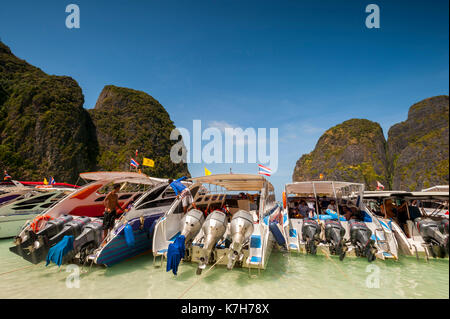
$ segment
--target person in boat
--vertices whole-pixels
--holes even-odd
[[[187,187],[180,182],[185,179],[187,178],[184,176],[174,181],[173,179],[169,179],[169,184],[175,192],[177,199],[181,198],[182,201],[183,211],[185,215],[190,204],[195,209],[197,209],[195,204],[193,200],[193,197],[188,187]]]
[[[300,202],[296,201],[293,203],[293,207],[290,208],[290,216],[291,218],[295,218],[295,217],[298,213],[298,209],[299,203]]]
[[[336,200],[331,200],[328,206],[327,205],[327,209],[329,209],[336,212],[337,211],[337,207],[335,201]]]
[[[388,199],[384,201],[384,202],[380,207],[381,211],[387,218],[391,218],[392,219],[404,230],[406,235],[409,237],[409,233],[407,227],[406,228],[407,214],[407,203],[405,200],[402,205],[396,207],[391,199]]]
[[[343,207],[342,205],[343,217],[348,221],[353,218],[356,214],[355,213],[356,210],[354,210],[349,207],[345,205]]]
[[[357,207],[349,205],[345,205],[341,207],[344,213],[343,215],[346,220],[348,221],[352,219],[359,220],[357,221],[361,221],[364,219],[362,214],[360,210]]]
[[[305,200],[301,200],[298,206],[297,207],[297,211],[296,218],[305,218],[310,217],[310,212],[314,212],[314,210],[308,206]]]
[[[7,170],[4,170],[4,179],[2,180],[6,181],[10,181],[12,178],[7,172]]]
[[[118,199],[118,193],[120,190],[120,184],[114,184],[112,191],[108,193],[103,202],[105,209],[103,220],[104,237],[106,237],[108,231],[114,227],[115,220],[117,217],[117,209],[118,207],[121,211],[125,211],[120,205]]]

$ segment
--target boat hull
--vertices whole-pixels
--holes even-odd
[[[135,224],[140,223],[139,219],[128,222],[133,226],[134,245],[130,246],[127,243],[124,234],[124,227],[120,228],[113,238],[103,247],[101,249],[94,259],[96,264],[104,265],[109,267],[122,261],[152,250],[152,243],[154,224],[163,214],[154,214],[145,218],[145,224],[149,225],[149,227],[140,228]]]
[[[27,221],[31,220],[38,216],[40,212],[29,212],[21,214],[19,213],[12,215],[0,215],[0,239],[9,238],[16,236],[23,228]]]

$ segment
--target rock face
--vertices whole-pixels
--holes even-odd
[[[426,99],[415,104],[409,109],[407,120],[391,127],[388,134],[388,156],[390,160],[390,169],[392,173],[392,189],[417,190],[435,185],[449,184],[449,96],[437,96]]]
[[[382,130],[379,124],[366,120],[349,120],[330,129],[321,136],[313,152],[303,155],[297,162],[293,176],[293,181],[312,180],[318,180],[321,172],[324,176],[324,180],[337,180],[353,182],[364,182],[368,190],[376,189],[376,181],[380,181],[387,189],[402,190],[420,190],[434,185],[449,184],[449,96],[438,96],[426,99],[411,106],[407,120],[391,127],[388,133],[388,142],[385,141]]]
[[[379,124],[365,119],[351,119],[340,124],[326,131],[320,138],[315,148],[311,153],[303,155],[297,162],[293,174],[293,181],[318,180],[322,173],[324,180],[333,180],[365,183],[367,187],[372,188],[376,187],[377,180],[385,185],[388,184],[388,168],[385,148],[386,144],[382,129]]]
[[[151,96],[141,91],[109,85],[104,87],[98,99],[94,109],[89,110],[97,131],[97,136],[100,150],[98,160],[99,170],[128,170],[131,157],[135,158],[135,150],[139,151],[137,160],[141,164],[142,156],[155,160],[155,168],[141,166],[142,171],[149,175],[159,177],[173,177],[190,176],[186,164],[174,164],[170,159],[170,150],[175,141],[170,141],[170,133],[175,127],[168,114],[161,104]]]
[[[81,89],[75,80],[69,77],[48,75],[41,70],[16,57],[7,46],[0,42],[0,167],[8,170],[11,176],[23,179],[40,180],[44,177],[52,176],[58,181],[76,182],[79,172],[92,170],[95,166],[98,152],[94,126],[87,111],[83,108],[84,98]]]
[[[155,160],[155,168],[143,168],[143,172],[156,177],[169,177],[190,176],[186,164],[175,164],[170,161],[170,150],[175,141],[171,141],[169,137],[174,125],[165,109],[155,99],[143,92],[111,86],[106,86],[101,93],[94,109],[88,111],[83,108],[84,100],[81,88],[74,79],[64,76],[51,76],[13,55],[7,46],[0,42],[0,169],[7,169],[9,174],[15,179],[40,181],[51,176],[57,181],[76,183],[79,173],[94,170],[128,170],[131,157],[138,148],[140,161],[144,156]]]

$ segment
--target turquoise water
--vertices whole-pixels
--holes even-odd
[[[180,264],[178,277],[166,272],[164,268],[158,268],[153,265],[153,258],[150,253],[108,268],[96,266],[80,268],[79,288],[68,288],[65,282],[74,283],[67,277],[74,273],[67,271],[69,265],[45,267],[45,263],[32,265],[9,251],[11,240],[0,240],[0,298],[284,298],[449,298],[449,259],[427,261],[404,257],[399,261],[376,261],[370,265],[365,259],[346,258],[342,263],[336,258],[328,259],[324,256],[308,256],[284,253],[273,251],[267,269],[258,276],[254,269],[250,277],[247,269],[236,269],[229,271],[222,267],[214,268],[200,276],[195,275],[196,266],[188,263]],[[367,284],[375,286],[369,289]],[[379,281],[377,289],[377,272]]]

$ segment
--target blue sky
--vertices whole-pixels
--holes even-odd
[[[303,154],[311,151],[321,134],[327,129],[350,118],[367,118],[380,123],[386,135],[390,125],[406,119],[409,106],[427,97],[449,93],[449,32],[448,1],[298,1],[169,1],[75,1],[2,1],[0,8],[0,38],[19,57],[51,74],[68,75],[76,79],[83,90],[86,108],[92,108],[104,85],[111,84],[145,91],[154,97],[166,108],[176,126],[192,129],[192,120],[200,118],[204,127],[218,123],[223,126],[264,128],[277,127],[279,131],[279,171],[270,178],[280,195],[284,183],[290,182],[296,160]],[[372,2],[380,6],[381,29],[366,29],[365,24],[365,7]],[[67,29],[65,8],[70,2],[79,5],[81,12],[81,29]],[[256,164],[214,164],[206,166],[214,173],[228,172],[231,165],[233,172],[257,172]],[[192,176],[203,175],[203,164],[189,164]]]

